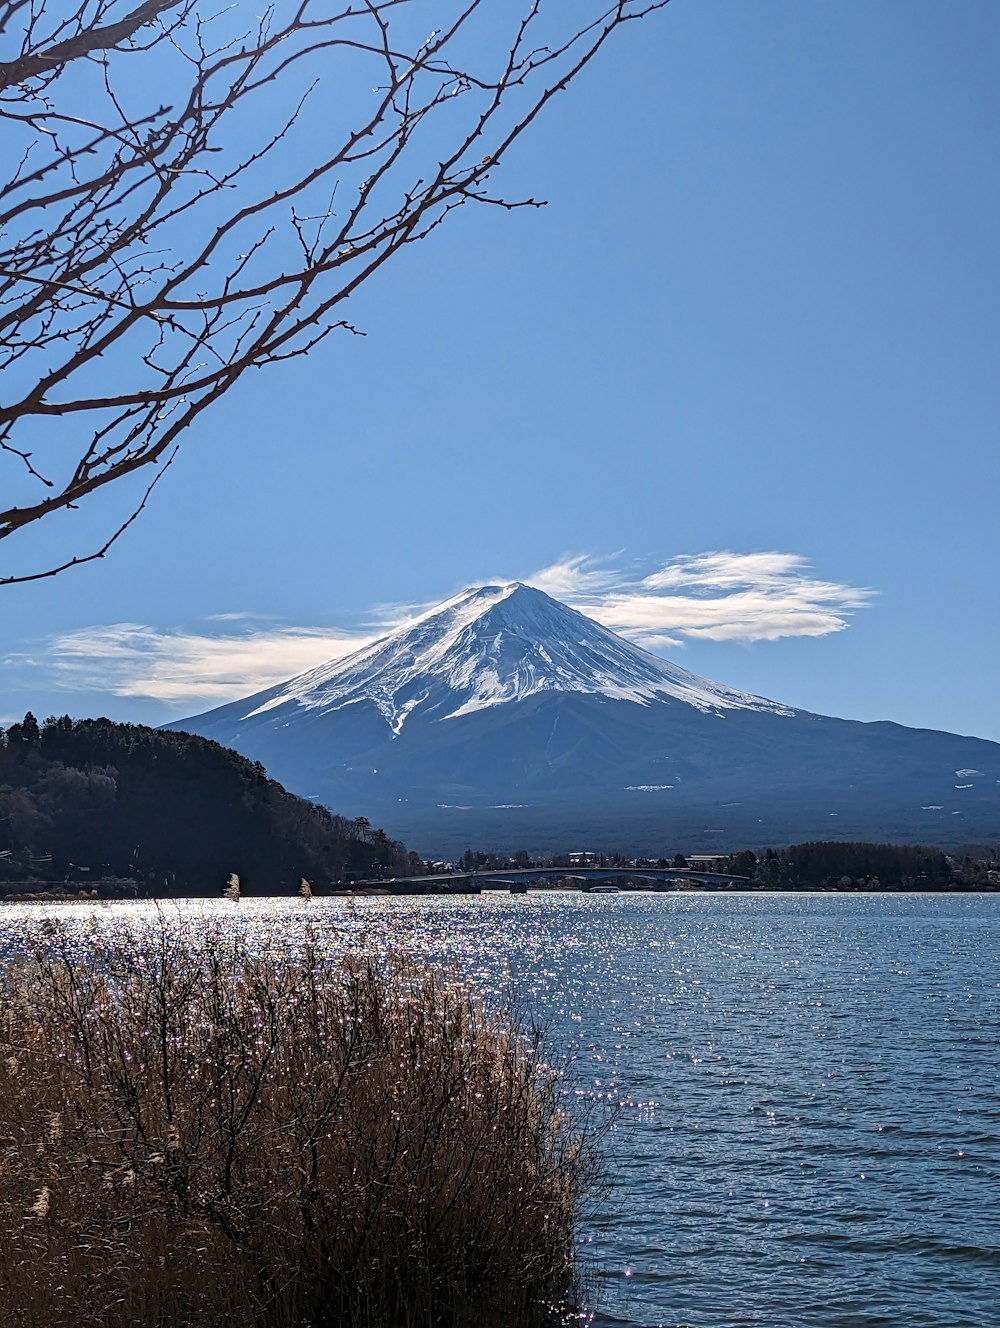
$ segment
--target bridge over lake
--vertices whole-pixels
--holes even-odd
[[[353,889],[377,888],[400,894],[460,894],[499,890],[521,893],[530,887],[538,889],[555,888],[557,882],[571,882],[584,891],[603,885],[620,885],[626,882],[643,882],[648,889],[663,891],[703,888],[746,889],[752,885],[750,878],[723,873],[673,868],[621,867],[573,867],[522,868],[443,873],[432,875],[354,882]]]

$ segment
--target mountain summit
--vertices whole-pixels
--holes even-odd
[[[215,739],[262,763],[287,787],[343,813],[369,816],[425,853],[449,854],[470,846],[534,850],[608,847],[653,852],[786,843],[803,838],[888,839],[948,843],[984,840],[1000,832],[1000,744],[882,722],[869,724],[810,714],[706,680],[640,648],[535,588],[515,582],[469,589],[358,651],[247,698],[169,726]]]
[[[318,667],[251,700],[247,720],[287,707],[329,713],[367,700],[375,705],[396,736],[416,711],[424,718],[446,720],[544,693],[576,693],[644,704],[671,697],[702,710],[747,709],[790,715],[788,708],[705,680],[637,647],[587,617],[534,588],[517,582],[469,589],[371,645],[343,658]]]

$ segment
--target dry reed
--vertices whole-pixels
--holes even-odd
[[[310,940],[293,956],[261,956],[239,939],[206,932],[186,940],[162,923],[154,942],[133,953],[76,949],[56,930],[32,956],[6,969],[0,1020],[0,1323],[18,1328],[89,1324],[161,1326],[240,1324],[250,1328],[346,1328],[350,1325],[510,1328],[552,1322],[574,1291],[574,1221],[596,1163],[592,1136],[565,1116],[561,1077],[544,1064],[538,1039],[486,1010],[463,985],[399,958],[331,958]]]

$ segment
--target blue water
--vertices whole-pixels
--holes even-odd
[[[552,1055],[572,1060],[581,1102],[599,1095],[624,1104],[607,1150],[613,1185],[581,1229],[595,1328],[686,1324],[696,1328],[1000,1328],[1000,896],[978,895],[533,895],[455,899],[227,903],[225,916],[267,945],[291,944],[308,916],[334,948],[392,945],[451,965],[499,999],[509,999],[549,1027]],[[60,910],[74,928],[127,933],[148,923],[149,906],[76,906]],[[0,911],[0,945],[8,945],[55,909],[11,905]]]

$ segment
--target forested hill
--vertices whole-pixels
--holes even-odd
[[[139,893],[157,895],[216,894],[235,871],[246,894],[294,893],[303,876],[320,888],[356,879],[418,872],[421,860],[363,819],[348,820],[291,794],[268,777],[263,766],[200,736],[98,720],[47,719],[41,727],[30,713],[24,721],[0,730],[0,888],[25,880],[87,882],[116,876],[137,881]]]

